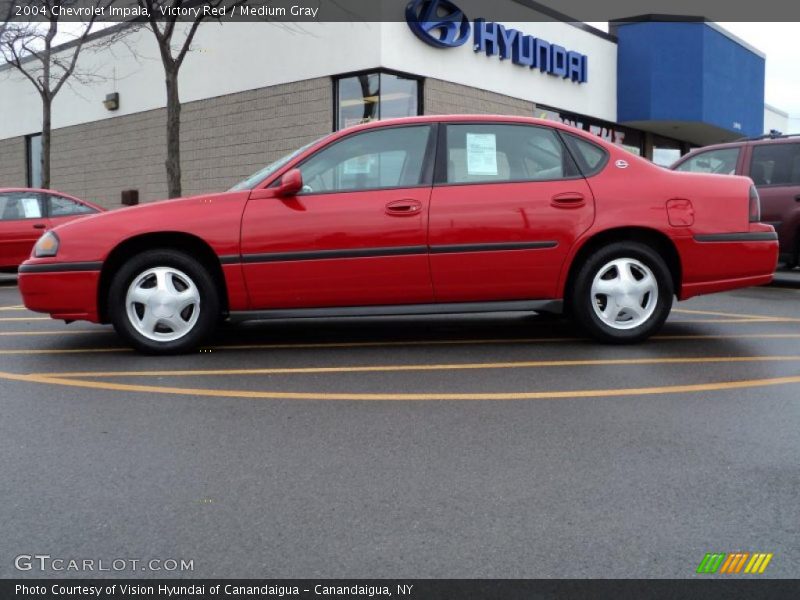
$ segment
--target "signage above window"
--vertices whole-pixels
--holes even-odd
[[[578,83],[585,83],[588,79],[588,57],[547,41],[481,18],[476,19],[472,25],[462,10],[449,0],[413,0],[406,6],[406,20],[413,33],[422,41],[436,48],[452,48],[464,45],[472,33],[474,52],[484,52],[487,56],[497,55],[502,60],[510,60],[515,64]]]

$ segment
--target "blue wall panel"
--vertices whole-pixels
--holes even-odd
[[[618,121],[669,121],[700,122],[745,135],[761,135],[763,127],[765,61],[762,57],[704,23],[644,21],[619,25],[616,31],[619,40],[618,69]]]

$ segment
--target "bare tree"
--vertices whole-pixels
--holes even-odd
[[[181,105],[179,91],[179,72],[201,22],[206,19],[219,20],[212,15],[214,10],[226,5],[229,10],[242,3],[237,1],[223,0],[188,1],[180,0],[138,0],[139,6],[147,10],[149,27],[153,32],[157,41],[164,69],[167,100],[167,158],[165,163],[169,198],[180,197],[182,192],[181,175],[180,143]],[[181,8],[200,5],[202,9],[188,16],[178,16]],[[176,24],[180,21],[188,24],[184,36],[176,35]],[[201,10],[207,6],[210,10]]]
[[[13,4],[8,4],[9,12],[0,29],[0,57],[24,76],[36,89],[42,101],[41,175],[43,188],[50,187],[50,168],[52,109],[54,99],[66,82],[72,78],[85,82],[98,76],[94,73],[77,69],[78,59],[96,23],[96,12],[84,22],[73,22],[67,27],[61,18],[61,8],[77,4],[79,0],[28,0],[27,4],[45,16],[44,22],[20,22],[12,20],[11,11]],[[90,2],[83,0],[82,6],[106,7],[111,0],[94,0]],[[62,48],[54,47],[65,42]]]

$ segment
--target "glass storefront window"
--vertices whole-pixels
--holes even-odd
[[[415,116],[421,114],[420,98],[421,82],[418,78],[385,72],[370,72],[337,78],[336,83],[336,130],[376,120],[400,117]]]
[[[615,144],[634,154],[641,156],[643,152],[643,136],[640,131],[578,114],[562,112],[544,107],[537,107],[536,117],[560,122],[578,128]]]
[[[41,162],[42,156],[42,141],[41,134],[30,135],[26,138],[27,148],[27,171],[28,187],[36,188],[40,188],[42,184]]]
[[[653,155],[652,162],[661,166],[668,167],[678,160],[683,154],[681,144],[679,141],[654,135],[653,138]]]

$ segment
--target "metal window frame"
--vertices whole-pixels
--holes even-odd
[[[420,76],[415,74],[391,69],[379,68],[369,69],[342,73],[332,76],[332,109],[333,114],[332,121],[332,132],[341,131],[339,120],[339,82],[343,79],[367,75],[377,74],[379,77],[384,74],[396,76],[415,80],[417,84],[417,114],[413,116],[421,116],[425,114],[424,109],[424,89],[425,77]],[[378,120],[380,120],[380,96],[379,96],[378,111]],[[379,94],[381,94],[379,84]]]

